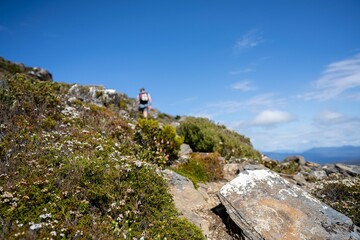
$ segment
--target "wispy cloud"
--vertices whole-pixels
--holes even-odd
[[[207,106],[208,111],[214,112],[210,115],[216,116],[244,111],[251,111],[249,112],[259,111],[259,109],[265,109],[263,108],[269,109],[281,106],[285,104],[285,99],[280,98],[276,98],[276,95],[272,93],[266,94],[261,94],[247,100],[241,101],[235,101],[237,100],[229,101],[222,101],[214,103],[209,103]]]
[[[240,51],[244,49],[247,49],[252,48],[257,46],[262,42],[264,41],[262,35],[262,34],[259,30],[255,29],[250,31],[249,32],[242,36],[240,40],[236,42],[234,48],[236,51]]]
[[[241,69],[236,71],[230,71],[229,74],[232,75],[237,75],[245,73],[253,72],[255,70],[252,68],[243,68],[245,69]]]
[[[242,81],[235,83],[232,87],[233,89],[242,91],[246,92],[244,91],[250,91],[255,89],[255,88],[252,83],[251,81],[245,80],[243,81]]]
[[[296,117],[288,112],[276,110],[267,110],[260,112],[250,123],[250,125],[257,126],[273,126],[279,124],[286,123],[294,121]]]
[[[335,125],[344,125],[357,122],[356,123],[360,124],[360,119],[357,117],[351,117],[344,114],[340,112],[331,110],[326,110],[319,112],[314,118],[314,123],[317,125],[322,125],[328,127],[326,126]]]
[[[344,114],[343,114],[339,112],[335,111],[328,110],[324,110],[324,111],[318,113],[314,118],[315,123],[321,124],[323,125],[334,124],[343,123],[349,120],[348,119]]]
[[[298,96],[301,98],[308,100],[316,99],[317,100],[327,100],[335,98],[340,96],[346,91],[351,90],[355,90],[355,88],[360,87],[360,54],[358,54],[353,57],[340,61],[329,64],[323,72],[320,78],[313,83],[315,90],[311,92]],[[358,100],[359,92],[358,90],[356,93],[352,93],[353,99]]]
[[[275,93],[265,93],[267,94],[262,94],[255,96],[247,101],[246,103],[248,106],[255,107],[259,106],[263,107],[270,108],[281,106],[285,104],[286,100],[283,98],[277,98]]]

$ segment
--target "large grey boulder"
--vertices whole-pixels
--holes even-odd
[[[348,165],[340,163],[336,163],[335,166],[339,171],[340,173],[351,176],[359,176],[360,174],[360,166],[354,165]]]
[[[360,166],[356,165],[349,165],[341,163],[336,163],[338,164],[327,164],[322,167],[323,170],[329,175],[335,173],[342,174],[340,175],[347,176],[351,176],[353,177],[360,176]]]
[[[234,179],[222,187],[218,194],[221,201],[230,217],[239,227],[242,230],[244,239],[331,239],[335,240],[346,239],[360,239],[360,235],[357,231],[358,227],[354,225],[350,218],[336,211],[327,205],[321,202],[303,190],[287,181],[277,174],[267,169],[258,169],[256,170],[247,170],[242,172]]]
[[[205,236],[209,234],[209,227],[210,223],[196,212],[199,207],[206,204],[206,200],[204,196],[198,191],[194,188],[193,184],[189,179],[178,174],[170,170],[167,169],[163,171],[164,176],[168,181],[171,193],[172,193],[174,201],[176,207],[183,216],[191,222],[200,227]]]

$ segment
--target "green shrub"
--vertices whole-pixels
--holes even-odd
[[[0,70],[4,69],[6,71],[12,74],[21,73],[22,73],[26,70],[25,69],[23,65],[15,64],[5,60],[4,59],[0,57]]]
[[[228,130],[225,126],[215,124],[208,119],[204,118],[187,117],[186,119],[182,121],[179,127],[177,128],[178,134],[184,137],[184,142],[190,145],[191,148],[196,152],[217,152],[227,159],[230,159],[230,157],[241,158],[247,158],[256,160],[260,161],[261,157],[260,153],[258,151],[254,150],[249,139],[233,131]]]
[[[222,163],[220,159],[220,155],[216,153],[211,153],[205,154],[195,153],[191,155],[190,159],[186,162],[177,166],[174,171],[184,176],[189,178],[193,183],[196,188],[198,183],[202,183],[214,181],[223,179]]]
[[[220,143],[221,140],[215,131],[214,126],[211,122],[204,118],[197,118],[189,117],[182,121],[178,129],[178,134],[184,136],[185,143],[189,144],[192,149],[197,152],[215,152],[216,150],[217,143]]]
[[[290,161],[292,162],[289,162],[281,164],[277,164],[273,162],[273,164],[269,164],[265,165],[267,167],[276,172],[282,173],[284,174],[293,175],[301,171],[301,167],[299,163],[295,161]]]
[[[360,224],[360,178],[356,178],[352,184],[346,184],[342,182],[333,182],[325,184],[322,189],[316,191],[314,194],[324,202],[329,205],[336,210],[351,218],[355,225],[359,226]]]
[[[178,136],[177,135],[175,130],[172,126],[166,125],[160,128],[158,121],[150,119],[139,119],[135,130],[136,130],[134,137],[135,142],[138,144],[137,152],[137,156],[149,162],[157,164],[161,166],[169,165],[173,161],[177,158],[180,147],[183,142],[183,138]]]

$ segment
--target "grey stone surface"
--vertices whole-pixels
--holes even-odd
[[[191,222],[200,227],[204,235],[208,235],[210,230],[209,229],[209,222],[194,211],[201,206],[206,204],[206,200],[204,196],[198,191],[194,187],[192,182],[188,179],[170,170],[164,170],[163,173],[166,179],[168,179],[170,190],[173,196],[174,202],[176,206],[180,213]]]
[[[225,207],[232,220],[242,229],[244,238],[249,239],[327,239],[333,240],[344,239],[360,239],[360,234],[353,229],[357,228],[353,223],[350,218],[336,211],[318,200],[303,190],[284,179],[277,174],[267,169],[261,169],[259,170],[249,170],[242,172],[234,179],[222,187],[218,194],[220,200]]]
[[[335,163],[335,167],[339,170],[340,173],[352,176],[359,176],[360,174],[360,166],[354,165],[348,165],[340,163],[336,164]]]
[[[325,170],[317,170],[319,171],[314,171],[309,174],[309,177],[314,178],[317,180],[321,180],[327,177],[327,174]]]
[[[180,154],[181,156],[191,154],[193,151],[189,145],[187,144],[182,144],[180,147]]]

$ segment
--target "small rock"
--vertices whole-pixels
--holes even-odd
[[[309,174],[310,179],[311,178],[315,178],[316,180],[320,180],[324,179],[328,176],[326,172],[327,171],[321,170],[317,171],[314,171]]]

